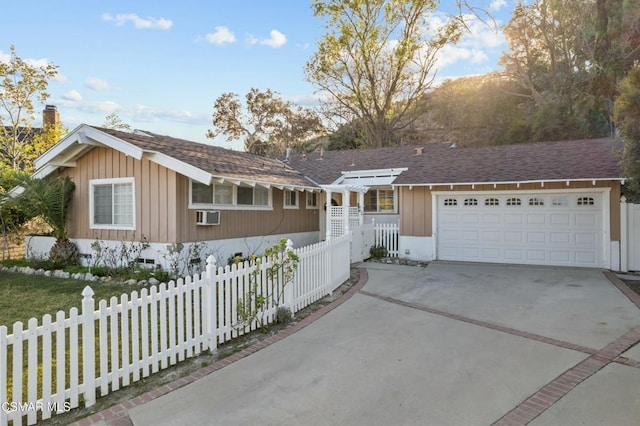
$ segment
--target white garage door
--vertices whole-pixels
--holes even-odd
[[[459,194],[437,196],[437,258],[443,260],[594,267],[604,267],[603,242],[603,218],[602,193],[568,193],[546,194],[529,193],[491,194],[484,195],[477,193]]]

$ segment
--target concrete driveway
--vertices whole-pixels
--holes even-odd
[[[640,423],[640,347],[630,350],[640,339],[640,311],[598,270],[448,263],[433,262],[426,268],[366,263],[369,280],[362,290],[333,311],[294,334],[175,391],[128,409],[129,420],[136,425],[464,425],[519,424],[552,425],[627,425]]]

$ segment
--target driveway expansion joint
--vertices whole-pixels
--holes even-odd
[[[634,328],[599,350],[582,346],[536,334],[466,317],[426,306],[372,293],[361,289],[360,294],[375,298],[380,300],[463,322],[556,346],[585,353],[589,356],[545,385],[495,422],[492,426],[505,426],[526,425],[570,392],[578,385],[612,362],[634,367],[640,368],[640,362],[621,355],[640,341],[640,327]]]
[[[526,425],[540,415],[584,381],[609,364],[619,359],[624,352],[640,341],[640,326],[633,329],[566,371],[544,386],[498,420],[491,426]]]
[[[361,289],[358,293],[371,297],[376,298],[380,300],[418,310],[455,320],[521,337],[549,344],[555,346],[580,352],[591,355],[598,351],[595,349],[532,333],[485,321],[475,319],[429,307],[424,305],[408,302],[393,298],[372,293]]]

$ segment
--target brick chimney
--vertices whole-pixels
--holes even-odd
[[[43,128],[57,125],[60,121],[60,117],[55,105],[46,105],[43,111],[43,115],[42,126]]]

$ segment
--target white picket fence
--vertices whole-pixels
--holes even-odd
[[[374,239],[374,246],[382,246],[386,248],[388,252],[388,257],[399,257],[399,225],[396,223],[373,223]]]
[[[23,323],[16,321],[10,335],[6,326],[0,327],[0,426],[23,424],[23,419],[30,425],[64,411],[83,405],[88,407],[95,403],[97,391],[102,396],[207,350],[215,350],[217,345],[259,327],[258,321],[243,325],[238,319],[238,302],[243,302],[253,282],[257,283],[258,295],[282,294],[283,305],[295,312],[331,293],[350,277],[350,236],[344,236],[294,250],[300,260],[292,282],[283,288],[280,276],[274,282],[269,280],[265,269],[272,265],[266,259],[259,265],[247,263],[217,268],[214,257],[208,258],[206,271],[202,274],[134,292],[98,302],[97,310],[91,287],[85,287],[80,311],[73,307],[67,315],[60,310],[54,318],[45,314],[40,325],[36,318],[29,319],[25,330]],[[277,307],[269,302],[259,318],[267,325],[275,320]]]

